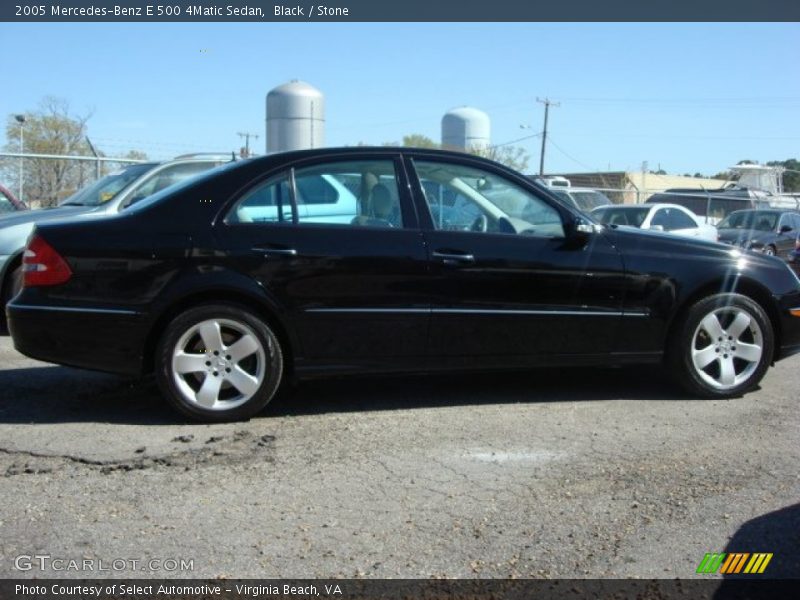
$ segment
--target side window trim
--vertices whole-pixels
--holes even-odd
[[[289,171],[289,198],[291,209],[292,218],[291,221],[293,226],[297,226],[299,224],[299,220],[296,196],[297,192],[295,176],[295,168],[293,165]],[[282,215],[282,210],[280,214]]]

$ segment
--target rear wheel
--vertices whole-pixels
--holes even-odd
[[[737,294],[719,294],[699,301],[690,308],[683,323],[672,340],[669,357],[673,371],[679,383],[691,393],[708,398],[727,398],[737,396],[754,388],[762,378],[772,360],[774,339],[771,323],[761,307],[750,298]]]
[[[159,386],[170,403],[182,413],[200,421],[217,422],[247,419],[257,413],[271,400],[279,386],[283,373],[283,356],[277,336],[267,324],[248,309],[233,305],[215,304],[193,308],[180,315],[170,323],[157,349],[156,369]]]

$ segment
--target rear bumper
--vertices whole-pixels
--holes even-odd
[[[34,359],[70,366],[121,374],[137,375],[142,373],[147,328],[142,314],[132,311],[101,308],[89,308],[57,307],[29,305],[12,301],[6,308],[9,328],[16,350]]]

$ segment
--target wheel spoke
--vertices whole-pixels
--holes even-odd
[[[702,327],[714,341],[716,340],[724,335],[724,332],[715,313],[711,313],[704,318],[701,322]]]
[[[715,351],[715,346],[712,344],[700,350],[692,350],[692,357],[694,364],[697,369],[703,369],[719,357],[719,353]]]
[[[736,349],[733,353],[733,355],[743,360],[750,362],[755,362],[759,361],[762,355],[762,349],[759,345],[737,342]]]
[[[175,371],[181,374],[205,371],[207,368],[205,364],[206,360],[205,355],[199,354],[189,354],[181,351],[175,356],[174,363]]]
[[[739,312],[727,330],[728,335],[733,337],[736,341],[741,335],[750,325],[751,319],[748,315],[742,312]]]
[[[735,376],[736,376],[733,359],[730,355],[728,358],[719,358],[720,370],[720,375],[719,380],[722,385],[731,386],[735,383]]]
[[[224,379],[221,377],[208,374],[205,379],[200,389],[196,394],[196,400],[198,404],[204,408],[212,408],[218,399],[220,389]]]
[[[199,327],[199,333],[203,341],[206,350],[215,351],[222,351],[223,346],[219,322],[214,321],[209,321],[202,323]]]
[[[241,393],[247,396],[249,396],[256,392],[259,386],[259,380],[242,369],[238,366],[234,366],[230,374],[226,374],[225,379]]]
[[[238,362],[258,351],[259,347],[258,342],[253,335],[246,334],[227,349],[226,353],[231,356],[231,361]]]

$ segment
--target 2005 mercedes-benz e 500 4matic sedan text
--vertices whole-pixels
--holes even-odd
[[[117,216],[38,225],[24,256],[24,287],[7,308],[15,347],[29,356],[62,364],[128,374],[154,372],[165,397],[180,411],[199,420],[216,421],[246,418],[262,409],[287,377],[327,374],[465,369],[515,369],[554,364],[615,364],[663,361],[692,395],[726,399],[754,388],[772,362],[800,351],[800,280],[781,260],[713,243],[597,224],[525,177],[496,163],[459,153],[401,148],[350,148],[290,152],[235,163],[156,194]]]

